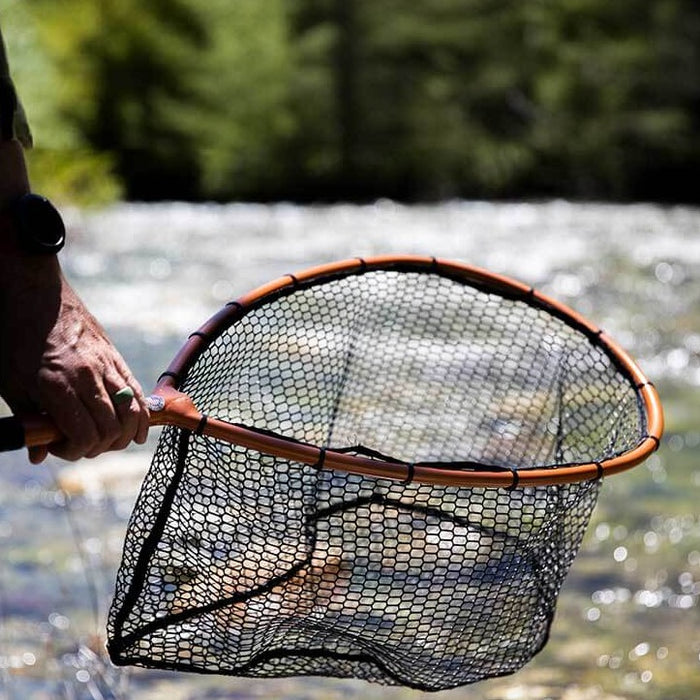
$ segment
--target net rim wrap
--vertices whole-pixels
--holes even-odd
[[[160,378],[153,393],[164,397],[166,404],[164,419],[168,413],[168,406],[181,400],[177,390],[189,370],[214,339],[252,310],[298,290],[351,276],[379,270],[436,274],[487,293],[526,303],[556,317],[588,338],[591,343],[602,350],[633,387],[643,408],[645,423],[642,440],[632,449],[604,461],[517,469],[473,463],[436,464],[424,463],[407,464],[381,455],[366,456],[303,443],[292,438],[202,415],[191,405],[187,411],[180,410],[175,422],[196,432],[231,441],[261,452],[318,467],[383,478],[451,486],[511,488],[573,483],[610,476],[630,469],[644,461],[659,447],[664,425],[663,413],[658,392],[630,355],[607,334],[568,306],[514,279],[460,262],[425,256],[409,255],[387,255],[365,258],[355,258],[313,267],[298,273],[286,275],[263,285],[227,304],[191,335]]]

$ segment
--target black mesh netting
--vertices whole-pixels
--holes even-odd
[[[558,592],[579,545],[598,494],[599,482],[510,489],[449,487],[362,477],[288,461],[175,428],[165,428],[131,519],[109,623],[109,648],[114,662],[194,671],[266,677],[308,674],[351,677],[430,690],[444,689],[517,670],[546,643]],[[543,309],[427,272],[374,271],[289,290],[250,310],[207,347],[181,385],[204,414],[328,448],[347,448],[365,456],[373,451],[406,463],[433,462],[467,470],[477,463],[507,469],[601,461],[626,452],[641,441],[645,416],[633,385],[595,340]]]

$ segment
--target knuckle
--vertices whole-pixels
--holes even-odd
[[[125,449],[130,443],[130,439],[122,438],[111,445],[110,450],[115,451],[119,451]]]
[[[111,445],[120,438],[123,432],[122,426],[116,421],[110,423],[108,427],[103,436],[102,442]]]
[[[63,445],[50,448],[50,453],[66,461],[77,461],[86,455],[84,450],[73,445]]]
[[[99,444],[99,436],[96,430],[84,430],[80,437],[72,443],[74,453],[78,455],[78,459],[89,454],[94,450],[96,445]]]
[[[141,412],[141,408],[139,403],[135,399],[131,399],[131,401],[123,405],[123,414],[124,420],[137,420]]]

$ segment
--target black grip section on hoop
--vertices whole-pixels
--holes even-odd
[[[0,419],[0,451],[11,451],[20,449],[25,446],[25,432],[24,427],[20,419],[14,416]]]

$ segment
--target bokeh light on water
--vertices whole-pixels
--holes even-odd
[[[118,345],[143,384],[149,387],[187,335],[226,301],[280,275],[334,259],[393,252],[419,253],[458,259],[519,278],[564,301],[599,324],[632,353],[659,388],[667,414],[667,434],[661,450],[639,468],[606,481],[590,528],[563,592],[548,647],[518,675],[443,694],[447,698],[519,698],[696,700],[700,693],[700,411],[700,210],[680,207],[581,205],[559,202],[535,204],[448,203],[438,206],[403,207],[389,201],[369,206],[302,207],[291,205],[120,205],[97,212],[66,212],[73,242],[63,255],[68,275]],[[317,678],[264,681],[178,675],[112,668],[102,655],[104,621],[131,506],[150,457],[151,445],[73,465],[53,463],[52,470],[27,466],[23,455],[3,456],[0,490],[0,543],[4,552],[0,579],[0,698],[246,698],[417,698],[420,693]],[[69,495],[56,488],[53,471]]]

